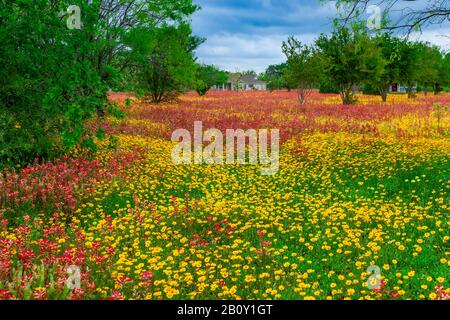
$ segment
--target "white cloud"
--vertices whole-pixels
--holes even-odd
[[[450,50],[450,28],[446,28],[442,27],[444,28],[439,28],[431,30],[426,30],[421,33],[413,33],[410,37],[411,40],[418,40],[428,42],[437,46],[441,47],[444,51],[449,52]]]
[[[206,43],[201,46],[197,51],[200,62],[217,65],[219,67],[229,71],[246,70],[251,69],[257,72],[263,72],[268,65],[280,63],[286,60],[281,49],[282,42],[286,40],[289,35],[259,35],[235,34],[223,33],[215,35],[209,37]],[[304,34],[295,36],[303,42],[306,43],[312,43],[317,36],[314,34]]]
[[[304,43],[312,44],[321,32],[328,32],[332,29],[331,18],[336,16],[335,2],[329,1],[321,3],[317,0],[195,0],[204,8],[193,16],[193,28],[194,34],[206,37],[207,41],[197,49],[197,55],[200,62],[216,65],[224,69],[231,71],[252,69],[258,72],[264,71],[268,65],[280,63],[286,60],[281,51],[282,42],[286,40],[289,35],[294,35]],[[430,42],[450,51],[450,39],[443,35],[450,35],[450,31],[447,24],[439,30],[436,26],[427,29],[421,35],[415,34],[412,38]]]

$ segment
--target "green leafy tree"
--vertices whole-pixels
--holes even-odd
[[[121,71],[130,65],[130,48],[124,44],[124,38],[135,30],[152,29],[168,23],[180,23],[187,20],[198,7],[192,4],[192,0],[154,0],[150,1],[120,0],[22,0],[18,1],[0,0],[0,62],[2,66],[0,73],[0,93],[2,97],[0,104],[0,162],[28,162],[36,158],[50,158],[78,146],[95,149],[95,137],[103,137],[102,131],[93,132],[85,125],[88,120],[108,112],[118,116],[120,113],[115,106],[108,103],[106,98],[108,89],[115,86],[120,78]],[[77,20],[73,5],[81,10]],[[72,20],[79,23],[68,24]]]
[[[442,54],[438,47],[434,46],[435,47],[428,48],[429,55],[423,57],[426,59],[428,58],[429,68],[431,67],[433,69],[434,73],[431,74],[430,80],[431,86],[435,95],[439,94],[445,87],[450,85],[450,54]]]
[[[270,65],[265,71],[260,78],[260,80],[267,82],[267,88],[272,91],[273,90],[278,90],[285,89],[292,90],[295,86],[295,84],[289,82],[285,76],[285,72],[288,66],[288,63],[280,63],[282,64]]]
[[[192,32],[189,24],[181,24],[177,26],[171,25],[164,26],[150,30],[137,30],[129,34],[128,42],[132,50],[134,65],[132,69],[135,79],[135,87],[138,94],[148,98],[153,102],[158,103],[171,100],[189,88],[195,86],[195,79],[197,71],[197,65],[192,51],[200,44],[202,40],[192,36]]]
[[[398,38],[394,37],[388,33],[384,33],[377,37],[378,42],[381,47],[381,53],[384,60],[384,67],[379,77],[369,79],[366,89],[368,89],[371,87],[375,89],[382,98],[383,103],[387,101],[387,95],[389,90],[389,86],[392,84],[400,81],[400,70],[399,63],[403,58],[400,53],[400,49],[402,40]]]
[[[217,85],[221,85],[226,83],[228,79],[228,76],[226,72],[221,70],[215,66],[211,65],[200,65],[197,69],[196,80],[197,82],[195,88],[198,94],[201,96],[205,95],[209,91],[212,86]]]
[[[305,45],[293,37],[289,37],[287,41],[283,42],[282,49],[287,58],[287,67],[284,71],[284,75],[288,82],[294,84],[298,91],[298,100],[300,105],[303,105],[306,101],[307,97],[311,94],[312,90],[317,87],[320,82],[321,64],[319,55],[314,47]]]
[[[322,93],[331,93],[338,94],[340,93],[339,88],[338,88],[327,79],[326,78],[322,80],[319,86],[319,92]]]
[[[423,72],[423,68],[421,58],[421,45],[417,43],[406,41],[402,41],[399,50],[401,58],[398,64],[401,83],[403,83],[407,88],[408,98],[412,98],[415,96],[414,89],[418,82],[419,82]]]
[[[246,76],[250,75],[257,76],[257,75],[256,71],[252,70],[245,70],[241,72],[240,71],[241,76]]]
[[[442,84],[442,85],[446,91],[450,91],[450,53],[447,53],[443,58],[439,74],[440,80]]]
[[[418,84],[423,86],[426,94],[430,90],[435,92],[436,95],[442,90],[441,85],[439,79],[439,73],[441,65],[442,60],[442,56],[440,51],[437,47],[429,45],[428,43],[419,43],[419,57],[420,75],[418,78]]]
[[[0,37],[2,44],[0,51],[0,62],[3,66],[0,72],[0,93],[2,97],[0,104],[0,161],[14,163],[18,161],[31,162],[35,157],[46,158],[56,155],[65,150],[70,150],[76,145],[93,148],[95,135],[102,137],[102,132],[92,132],[85,127],[85,121],[91,118],[99,108],[106,109],[104,98],[108,89],[107,85],[101,81],[101,76],[97,71],[97,66],[89,59],[89,55],[97,49],[98,43],[91,41],[94,26],[88,22],[91,18],[88,6],[80,4],[81,8],[86,10],[85,23],[81,30],[69,30],[64,20],[57,16],[61,9],[69,7],[69,1],[22,0],[24,1],[1,1],[0,18],[1,22]]]
[[[353,104],[356,100],[351,89],[357,85],[363,84],[369,80],[374,81],[381,77],[384,67],[384,63],[379,45],[375,39],[369,37],[366,30],[359,24],[354,24],[352,28],[347,28],[339,24],[335,24],[335,28],[330,37],[323,34],[317,39],[316,44],[320,52],[324,66],[324,71],[328,82],[334,87],[338,88],[343,104]]]

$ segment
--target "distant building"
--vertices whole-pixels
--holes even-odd
[[[220,85],[212,86],[212,90],[225,91],[247,91],[256,90],[261,91],[267,90],[267,82],[257,80],[257,75],[242,75],[238,73],[231,73],[228,80],[226,84]]]
[[[266,90],[267,88],[267,84],[266,82],[257,80],[257,79],[256,75],[244,75],[246,76],[241,76],[240,80],[240,84],[244,91],[245,90]]]
[[[389,87],[389,93],[407,93],[408,88],[397,83],[393,84],[392,83]]]

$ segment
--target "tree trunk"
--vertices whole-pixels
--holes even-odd
[[[96,112],[98,117],[100,118],[104,118],[106,114],[105,109],[105,105],[99,106],[98,104],[96,107]],[[108,103],[108,98],[107,94],[103,96],[98,96],[98,98],[103,100],[105,104]]]
[[[383,86],[385,87],[380,87],[379,90],[382,100],[383,103],[386,103],[387,102],[388,88],[387,86]]]
[[[382,102],[385,103],[387,102],[387,92],[383,90],[382,94],[381,92]]]
[[[343,89],[345,90],[341,91],[341,95],[342,103],[345,105],[349,105],[354,103],[354,101],[352,97],[352,93],[351,88],[349,89]]]
[[[106,114],[104,109],[103,109],[99,107],[97,107],[97,116],[100,118],[104,118]]]
[[[300,89],[298,92],[298,101],[300,106],[303,106],[305,102],[306,99],[304,91]]]
[[[434,95],[438,95],[442,90],[440,84],[436,83],[433,87],[434,87]]]
[[[415,98],[413,97],[415,96],[413,92],[413,88],[411,84],[410,87],[409,85],[407,90],[408,96],[409,99]]]

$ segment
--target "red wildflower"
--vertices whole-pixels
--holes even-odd
[[[116,282],[122,285],[128,283],[132,283],[133,281],[133,279],[128,277],[122,276],[117,278]]]
[[[44,290],[35,290],[33,293],[33,299],[36,300],[45,300],[46,298],[46,291]]]
[[[264,241],[263,241],[260,243],[262,247],[269,247],[272,243],[270,241],[266,240]]]
[[[142,276],[141,279],[143,281],[147,282],[152,280],[154,276],[153,277],[153,273],[149,271],[145,271]]]
[[[113,291],[111,295],[111,298],[108,300],[122,300],[123,298],[123,297],[122,293],[121,293],[117,291]]]
[[[31,259],[34,255],[34,252],[31,250],[23,250],[19,252],[18,256],[19,260],[23,261],[27,261]]]
[[[77,289],[75,289],[72,294],[70,298],[72,300],[82,300],[84,296],[84,292],[83,289],[79,288]]]
[[[9,291],[8,290],[0,289],[0,300],[7,300],[11,298],[11,295]]]

